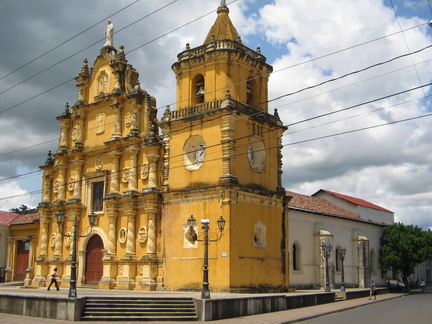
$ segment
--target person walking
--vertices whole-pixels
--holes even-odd
[[[57,273],[58,269],[56,268],[54,268],[54,270],[51,276],[51,281],[47,289],[49,291],[51,286],[52,286],[53,282],[55,285],[58,292],[59,288],[57,280],[58,275]]]
[[[370,295],[369,300],[371,300],[372,296],[374,296],[374,300],[376,300],[376,286],[373,280],[370,280]]]

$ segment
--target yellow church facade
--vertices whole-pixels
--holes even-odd
[[[60,130],[58,148],[40,168],[44,170],[38,242],[35,252],[32,286],[45,286],[54,268],[58,268],[61,287],[68,287],[71,279],[73,223],[77,221],[77,286],[96,285],[101,289],[152,290],[198,290],[202,284],[204,245],[202,223],[209,225],[208,259],[211,289],[223,291],[285,291],[289,286],[288,228],[287,199],[282,184],[282,134],[286,130],[278,115],[269,113],[267,103],[268,81],[272,68],[258,49],[252,50],[244,45],[229,17],[229,9],[222,0],[216,20],[202,46],[192,48],[187,44],[172,66],[177,82],[177,103],[175,109],[167,107],[158,120],[156,100],[139,86],[138,73],[126,59],[123,47],[114,48],[109,38],[92,65],[85,60],[77,78],[78,101],[57,117]],[[218,231],[217,221],[222,217],[226,222],[223,232]],[[91,228],[87,215],[97,214],[96,224]],[[55,217],[60,211],[66,218],[60,226]],[[197,240],[191,238],[191,231],[197,233]]]

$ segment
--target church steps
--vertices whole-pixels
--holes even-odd
[[[125,298],[103,297],[101,298],[87,298],[81,317],[82,321],[90,320],[91,321],[101,320],[108,321],[194,321],[198,320],[193,299],[191,298]]]

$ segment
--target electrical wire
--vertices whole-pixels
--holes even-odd
[[[412,65],[416,73],[419,83],[420,84],[422,83],[421,79],[413,59],[412,55],[410,55],[410,60],[411,58]],[[390,0],[390,2],[391,4],[396,18],[400,29],[402,31],[402,27],[394,5],[392,0]],[[426,93],[424,89],[423,90],[424,96],[426,100],[426,104],[429,110],[429,112],[432,112],[432,109],[429,102],[426,97]],[[408,50],[408,52],[410,52],[410,48],[409,46],[404,32],[402,32],[402,34],[405,44]]]
[[[132,3],[124,7],[110,15],[106,17],[94,24],[75,35],[67,39],[49,50],[43,53],[17,68],[1,77],[0,76],[0,80],[2,80],[7,77],[27,66],[58,48],[72,40],[83,34],[96,26],[107,19],[114,16],[119,13],[130,7],[140,1],[138,0],[137,0]]]
[[[0,95],[28,81],[41,74],[62,63],[82,52],[96,45],[105,39],[99,39],[99,40],[76,52],[57,62],[53,64],[33,75],[25,79],[6,89],[0,92]],[[123,30],[144,19],[156,13],[172,4],[179,0],[174,0],[168,4],[163,6],[143,17],[137,20],[123,28],[119,30],[114,32],[114,34],[118,33]],[[74,80],[73,79],[66,81],[68,82],[72,80]],[[1,114],[4,111],[0,111]]]

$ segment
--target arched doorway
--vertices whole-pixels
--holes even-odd
[[[87,246],[86,260],[85,283],[88,284],[97,284],[102,277],[103,273],[103,241],[99,235],[94,235],[89,239]]]

